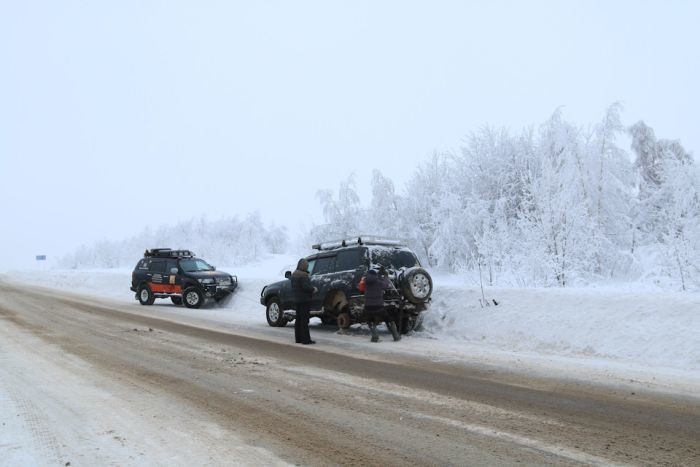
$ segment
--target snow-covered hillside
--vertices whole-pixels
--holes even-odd
[[[348,333],[338,334],[334,328],[321,326],[318,320],[312,320],[312,335],[323,342],[375,352],[401,352],[423,354],[438,359],[460,360],[507,366],[517,370],[555,372],[581,377],[617,382],[641,381],[657,388],[680,390],[700,387],[700,294],[647,291],[631,288],[543,289],[487,288],[485,294],[491,305],[482,308],[481,289],[464,283],[458,275],[436,275],[432,305],[426,314],[422,329],[397,343],[386,337],[379,345],[370,344],[366,326],[354,326]],[[293,339],[292,326],[281,329],[268,327],[258,295],[264,285],[283,278],[283,273],[296,263],[296,257],[276,255],[253,265],[218,269],[238,275],[240,286],[231,301],[223,306],[210,306],[197,310],[175,307],[165,300],[158,300],[154,308],[168,316],[193,318],[206,321],[207,325],[246,330],[271,336]],[[140,312],[140,306],[129,289],[131,269],[98,270],[15,271],[4,278],[102,297],[132,305]]]

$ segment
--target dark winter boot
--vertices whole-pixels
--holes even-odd
[[[374,323],[370,323],[371,338],[371,342],[379,342],[379,337],[377,331],[376,324]]]
[[[389,329],[393,337],[394,341],[399,341],[401,338],[401,336],[397,329],[396,324],[396,323],[392,321],[388,321],[390,322],[387,322],[387,326]]]

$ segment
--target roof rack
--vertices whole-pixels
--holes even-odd
[[[401,247],[406,246],[406,243],[402,240],[383,237],[376,235],[360,235],[360,236],[324,242],[312,245],[312,248],[320,251],[323,250],[330,250],[345,247],[351,245],[375,245]]]
[[[173,250],[169,248],[158,248],[154,249],[146,250],[144,254],[145,257],[173,258],[190,257],[194,257],[195,255],[192,251],[188,250]]]

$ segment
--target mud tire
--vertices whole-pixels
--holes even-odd
[[[195,309],[200,308],[204,301],[204,297],[202,293],[198,288],[194,287],[190,287],[184,290],[183,297],[184,304],[188,308]]]
[[[139,288],[137,293],[137,297],[141,305],[151,305],[155,302],[155,297],[149,286],[146,284],[142,284]]]
[[[271,297],[267,302],[266,307],[266,317],[268,324],[272,327],[282,327],[286,326],[287,322],[286,318],[284,316],[284,312],[281,307],[279,298],[275,297]]]

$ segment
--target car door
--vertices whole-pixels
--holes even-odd
[[[363,250],[354,248],[354,249],[341,250],[337,254],[335,264],[335,271],[331,287],[334,289],[343,291],[348,296],[359,293],[358,288],[360,279],[366,271],[364,264]]]
[[[167,285],[165,277],[166,260],[162,259],[154,259],[150,262],[147,276],[147,280],[150,284],[151,290],[154,293],[167,293],[166,288]]]
[[[166,265],[164,278],[164,282],[167,286],[168,293],[176,293],[174,294],[182,293],[182,277],[181,270],[178,266],[177,260],[173,259],[166,260]]]
[[[317,310],[321,308],[326,295],[330,288],[333,277],[332,277],[335,270],[335,254],[326,255],[317,257],[310,272],[311,276],[310,277],[312,285],[318,289],[317,293],[315,293],[312,299],[312,308]]]

